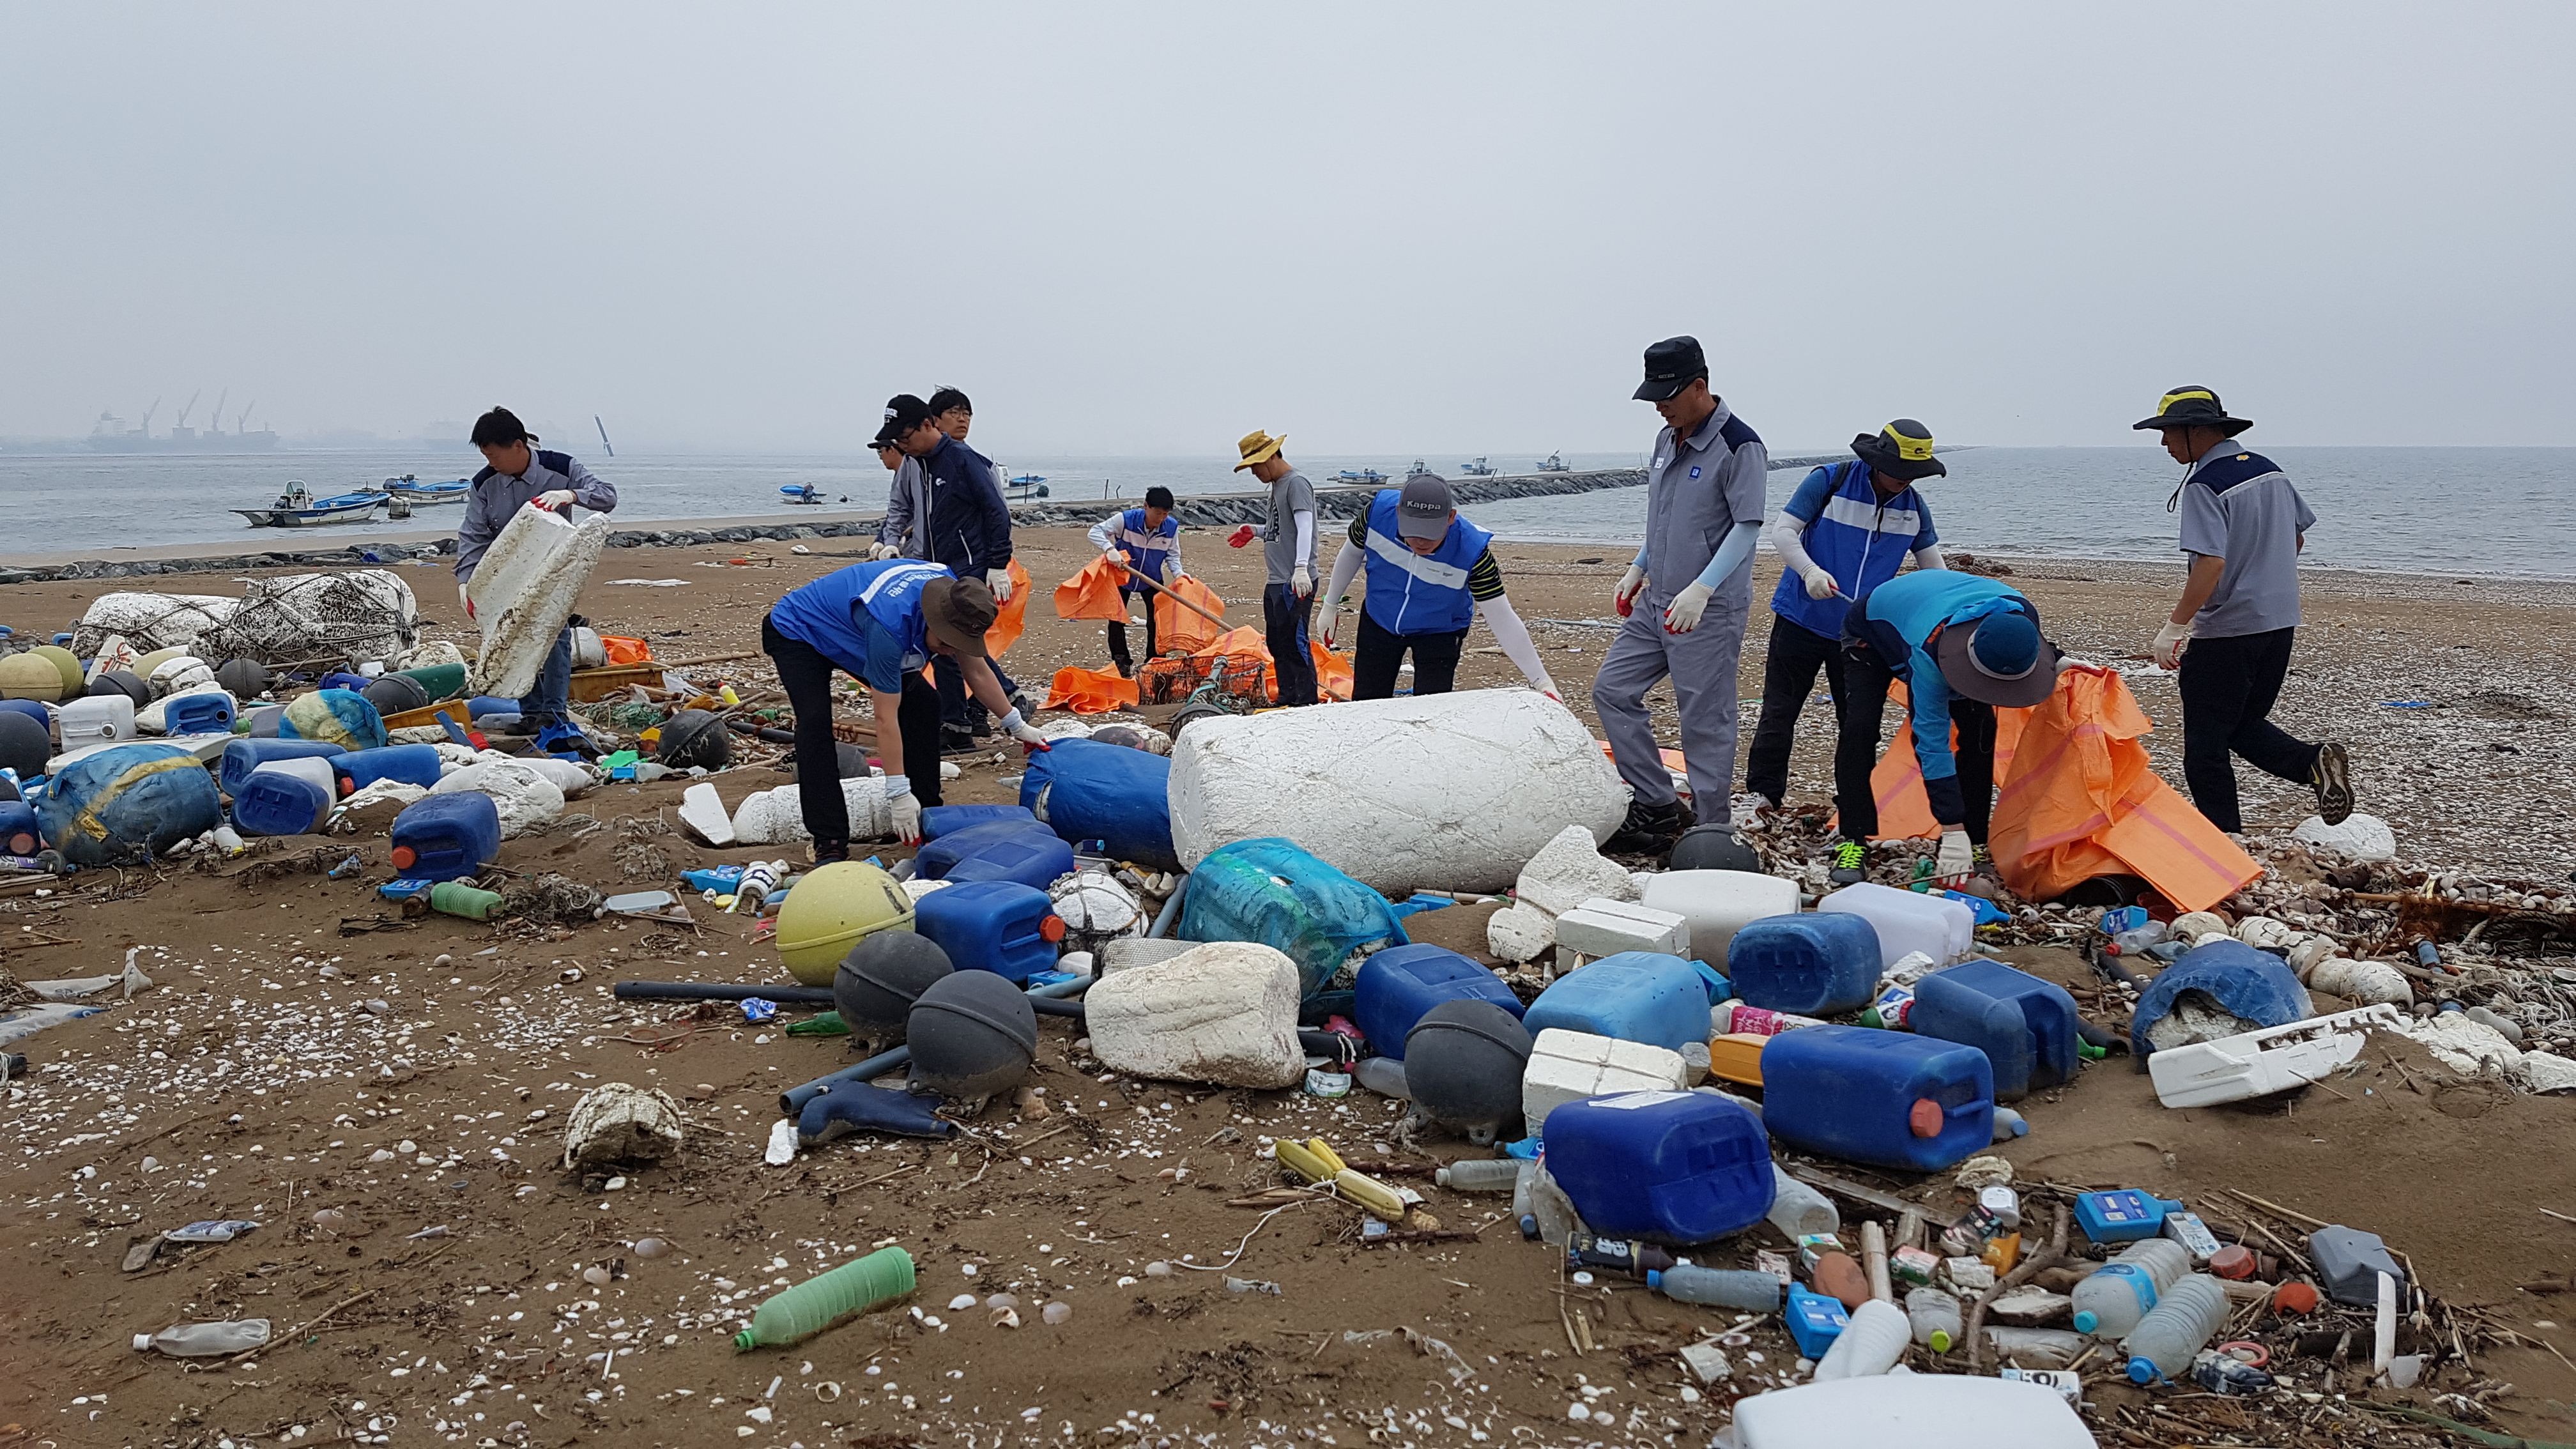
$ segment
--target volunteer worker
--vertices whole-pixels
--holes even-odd
[[[868,549],[870,559],[927,558],[929,517],[926,482],[918,461],[908,456],[884,429],[871,444],[884,467],[895,476],[890,480],[887,506],[874,544]]]
[[[2048,697],[2066,660],[2042,637],[2036,607],[2019,592],[1995,580],[1944,569],[1906,573],[1859,597],[1848,608],[1842,637],[1849,702],[1840,719],[1845,747],[1863,733],[1874,756],[1880,719],[1892,679],[1907,682],[1914,744],[1931,812],[1942,829],[1935,870],[1945,880],[1974,872],[1992,813],[1996,707],[2032,706]],[[1861,880],[1862,849],[1878,827],[1876,804],[1864,777],[1858,790],[1838,798],[1844,842],[1836,851],[1836,881]]]
[[[1269,488],[1267,520],[1261,525],[1240,525],[1229,538],[1229,547],[1241,548],[1257,538],[1264,543],[1265,585],[1263,596],[1265,642],[1271,654],[1280,707],[1317,704],[1317,677],[1309,645],[1318,540],[1313,486],[1280,452],[1285,440],[1258,430],[1239,439],[1237,472],[1248,470]]]
[[[2340,743],[2309,744],[2290,735],[2267,719],[2287,674],[2301,613],[2298,560],[2316,516],[2277,464],[2230,441],[2253,423],[2230,416],[2212,390],[2187,386],[2164,395],[2154,416],[2133,425],[2159,431],[2169,456],[2188,469],[2168,510],[2180,509],[2180,547],[2191,558],[2185,590],[2152,643],[2155,663],[2176,671],[2184,723],[2184,771],[2195,805],[2211,823],[2232,834],[2243,830],[2232,753],[2274,776],[2311,787],[2324,823],[2341,823],[2354,809],[2346,750]]]
[[[939,760],[940,703],[936,689],[921,674],[934,657],[955,661],[966,684],[1000,719],[1001,730],[1033,751],[1048,749],[1043,737],[1011,707],[986,659],[985,633],[998,614],[991,593],[981,580],[958,580],[945,566],[906,559],[855,563],[788,592],[763,619],[762,640],[795,716],[794,754],[800,803],[817,864],[848,859],[850,830],[832,721],[831,676],[836,668],[861,680],[869,689],[878,734],[877,749],[897,834],[907,845],[919,841],[921,808],[941,803]]]
[[[1847,698],[1840,635],[1850,601],[1894,579],[1910,551],[1919,569],[1941,569],[1943,560],[1930,510],[1914,485],[1921,478],[1946,475],[1928,428],[1910,418],[1853,439],[1854,459],[1812,470],[1770,524],[1765,535],[1785,563],[1773,600],[1760,715],[1749,754],[1743,805],[1748,821],[1779,807],[1785,797],[1796,725],[1821,666],[1836,711]],[[1854,793],[1867,794],[1876,751],[1875,720],[1863,731],[1838,731],[1835,773],[1837,807],[1848,817]]]
[[[1354,660],[1354,699],[1391,698],[1405,653],[1413,654],[1415,696],[1450,692],[1464,643],[1475,616],[1481,611],[1503,650],[1536,690],[1561,699],[1509,597],[1489,546],[1491,534],[1458,514],[1447,481],[1426,472],[1409,477],[1400,489],[1379,489],[1367,511],[1352,521],[1326,591],[1325,648],[1333,649],[1338,627],[1338,603],[1365,562],[1367,579]]]
[[[466,587],[496,536],[523,505],[551,512],[575,505],[606,513],[617,505],[617,490],[565,453],[531,448],[537,440],[510,410],[496,406],[476,420],[470,438],[487,462],[471,481],[466,512],[457,528],[455,577],[469,618],[476,612]],[[520,700],[523,728],[539,738],[541,749],[553,750],[547,734],[578,729],[569,722],[572,658],[569,622],[550,650],[532,693]]]
[[[922,470],[925,491],[927,559],[945,565],[956,578],[983,581],[997,603],[1008,603],[1012,586],[1008,571],[1013,555],[1011,518],[990,460],[959,440],[971,423],[972,409],[952,388],[935,395],[936,407],[908,393],[889,399],[880,436],[890,437]],[[988,732],[985,709],[965,685],[957,660],[943,655],[933,664],[943,715],[942,750],[973,750],[977,737]],[[1018,687],[995,668],[1006,701]]]
[[[1135,580],[1136,575],[1170,586],[1182,575],[1177,542],[1179,524],[1172,514],[1175,498],[1168,488],[1158,485],[1147,488],[1144,505],[1102,520],[1089,530],[1088,539],[1128,575],[1120,585],[1121,600],[1141,596],[1145,601],[1144,650],[1149,662],[1157,653],[1152,590]],[[1125,619],[1112,620],[1106,625],[1107,642],[1114,663],[1122,677],[1134,676]]]
[[[1645,379],[1632,396],[1654,403],[1664,420],[1648,468],[1645,543],[1616,588],[1613,603],[1623,620],[1593,685],[1593,701],[1619,773],[1633,791],[1627,818],[1603,849],[1623,854],[1666,850],[1687,823],[1658,748],[1645,698],[1669,676],[1680,717],[1680,739],[1696,803],[1703,811],[1724,812],[1732,782],[1738,721],[1737,666],[1749,611],[1752,562],[1764,515],[1767,454],[1762,440],[1709,388],[1709,373],[1699,342],[1684,335],[1653,344],[1645,352]]]

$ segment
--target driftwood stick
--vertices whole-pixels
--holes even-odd
[[[1983,1370],[1982,1326],[1989,1304],[2003,1293],[2026,1282],[2040,1272],[2058,1265],[2065,1259],[2070,1220],[2068,1207],[2061,1202],[2056,1208],[2051,1243],[2024,1260],[2013,1270],[1979,1296],[1966,1320],[1963,1331],[1968,1341],[1968,1364],[1970,1374],[1981,1374]]]

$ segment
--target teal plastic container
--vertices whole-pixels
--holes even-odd
[[[1710,1039],[1710,991],[1696,964],[1684,958],[1661,953],[1622,952],[1593,962],[1558,979],[1530,1004],[1523,1021],[1533,1035],[1552,1026],[1676,1050],[1693,1041],[1705,1043]]]
[[[301,758],[338,756],[347,753],[342,745],[325,741],[281,738],[240,738],[225,746],[219,765],[220,782],[225,794],[238,797],[250,775],[261,765],[274,761]]]
[[[331,760],[339,795],[344,797],[381,780],[391,780],[424,788],[434,787],[441,777],[442,761],[434,744],[401,744],[345,753]]]
[[[1764,1093],[1763,1120],[1771,1135],[1797,1150],[1895,1170],[1930,1172],[1947,1168],[1990,1146],[1994,1111],[1991,1068],[1985,1055],[1975,1048],[1904,1033],[1821,1024],[1782,1032],[1768,1040],[1760,1054]]]
[[[1298,964],[1304,996],[1315,997],[1354,948],[1376,942],[1411,944],[1386,897],[1282,837],[1262,837],[1231,842],[1208,853],[1187,877],[1177,938],[1197,942],[1245,941],[1273,946]],[[1113,753],[1142,754],[1113,746],[1098,747]]]
[[[956,969],[981,969],[1023,984],[1033,973],[1053,969],[1066,928],[1045,891],[1011,880],[957,883],[924,895],[915,906],[915,932],[941,946]]]
[[[1486,1000],[1520,1018],[1526,1010],[1515,994],[1491,971],[1455,951],[1431,944],[1411,944],[1380,951],[1367,958],[1356,974],[1354,1020],[1376,1054],[1402,1061],[1406,1036],[1432,1007],[1451,1000]]]

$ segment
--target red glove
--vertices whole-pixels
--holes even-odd
[[[1229,547],[1240,549],[1248,545],[1257,536],[1253,525],[1245,524],[1238,527],[1228,538]]]

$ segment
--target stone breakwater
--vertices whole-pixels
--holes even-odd
[[[435,559],[456,553],[453,536],[406,542],[358,542],[333,548],[236,552],[193,557],[126,560],[84,560],[38,568],[0,567],[0,584],[236,572],[265,568],[366,567]],[[864,513],[809,524],[766,520],[728,525],[718,521],[618,531],[607,542],[612,549],[828,539],[874,539],[882,513]],[[1644,471],[1631,468],[1449,480],[1459,503],[1573,494],[1642,485]],[[1266,490],[1182,497],[1174,513],[1188,526],[1219,527],[1261,522],[1267,516]],[[1014,523],[1030,527],[1085,526],[1136,504],[1134,500],[1044,501],[1013,506]],[[1326,519],[1349,519],[1364,510],[1378,487],[1401,483],[1391,478],[1386,485],[1317,488],[1318,510]]]

